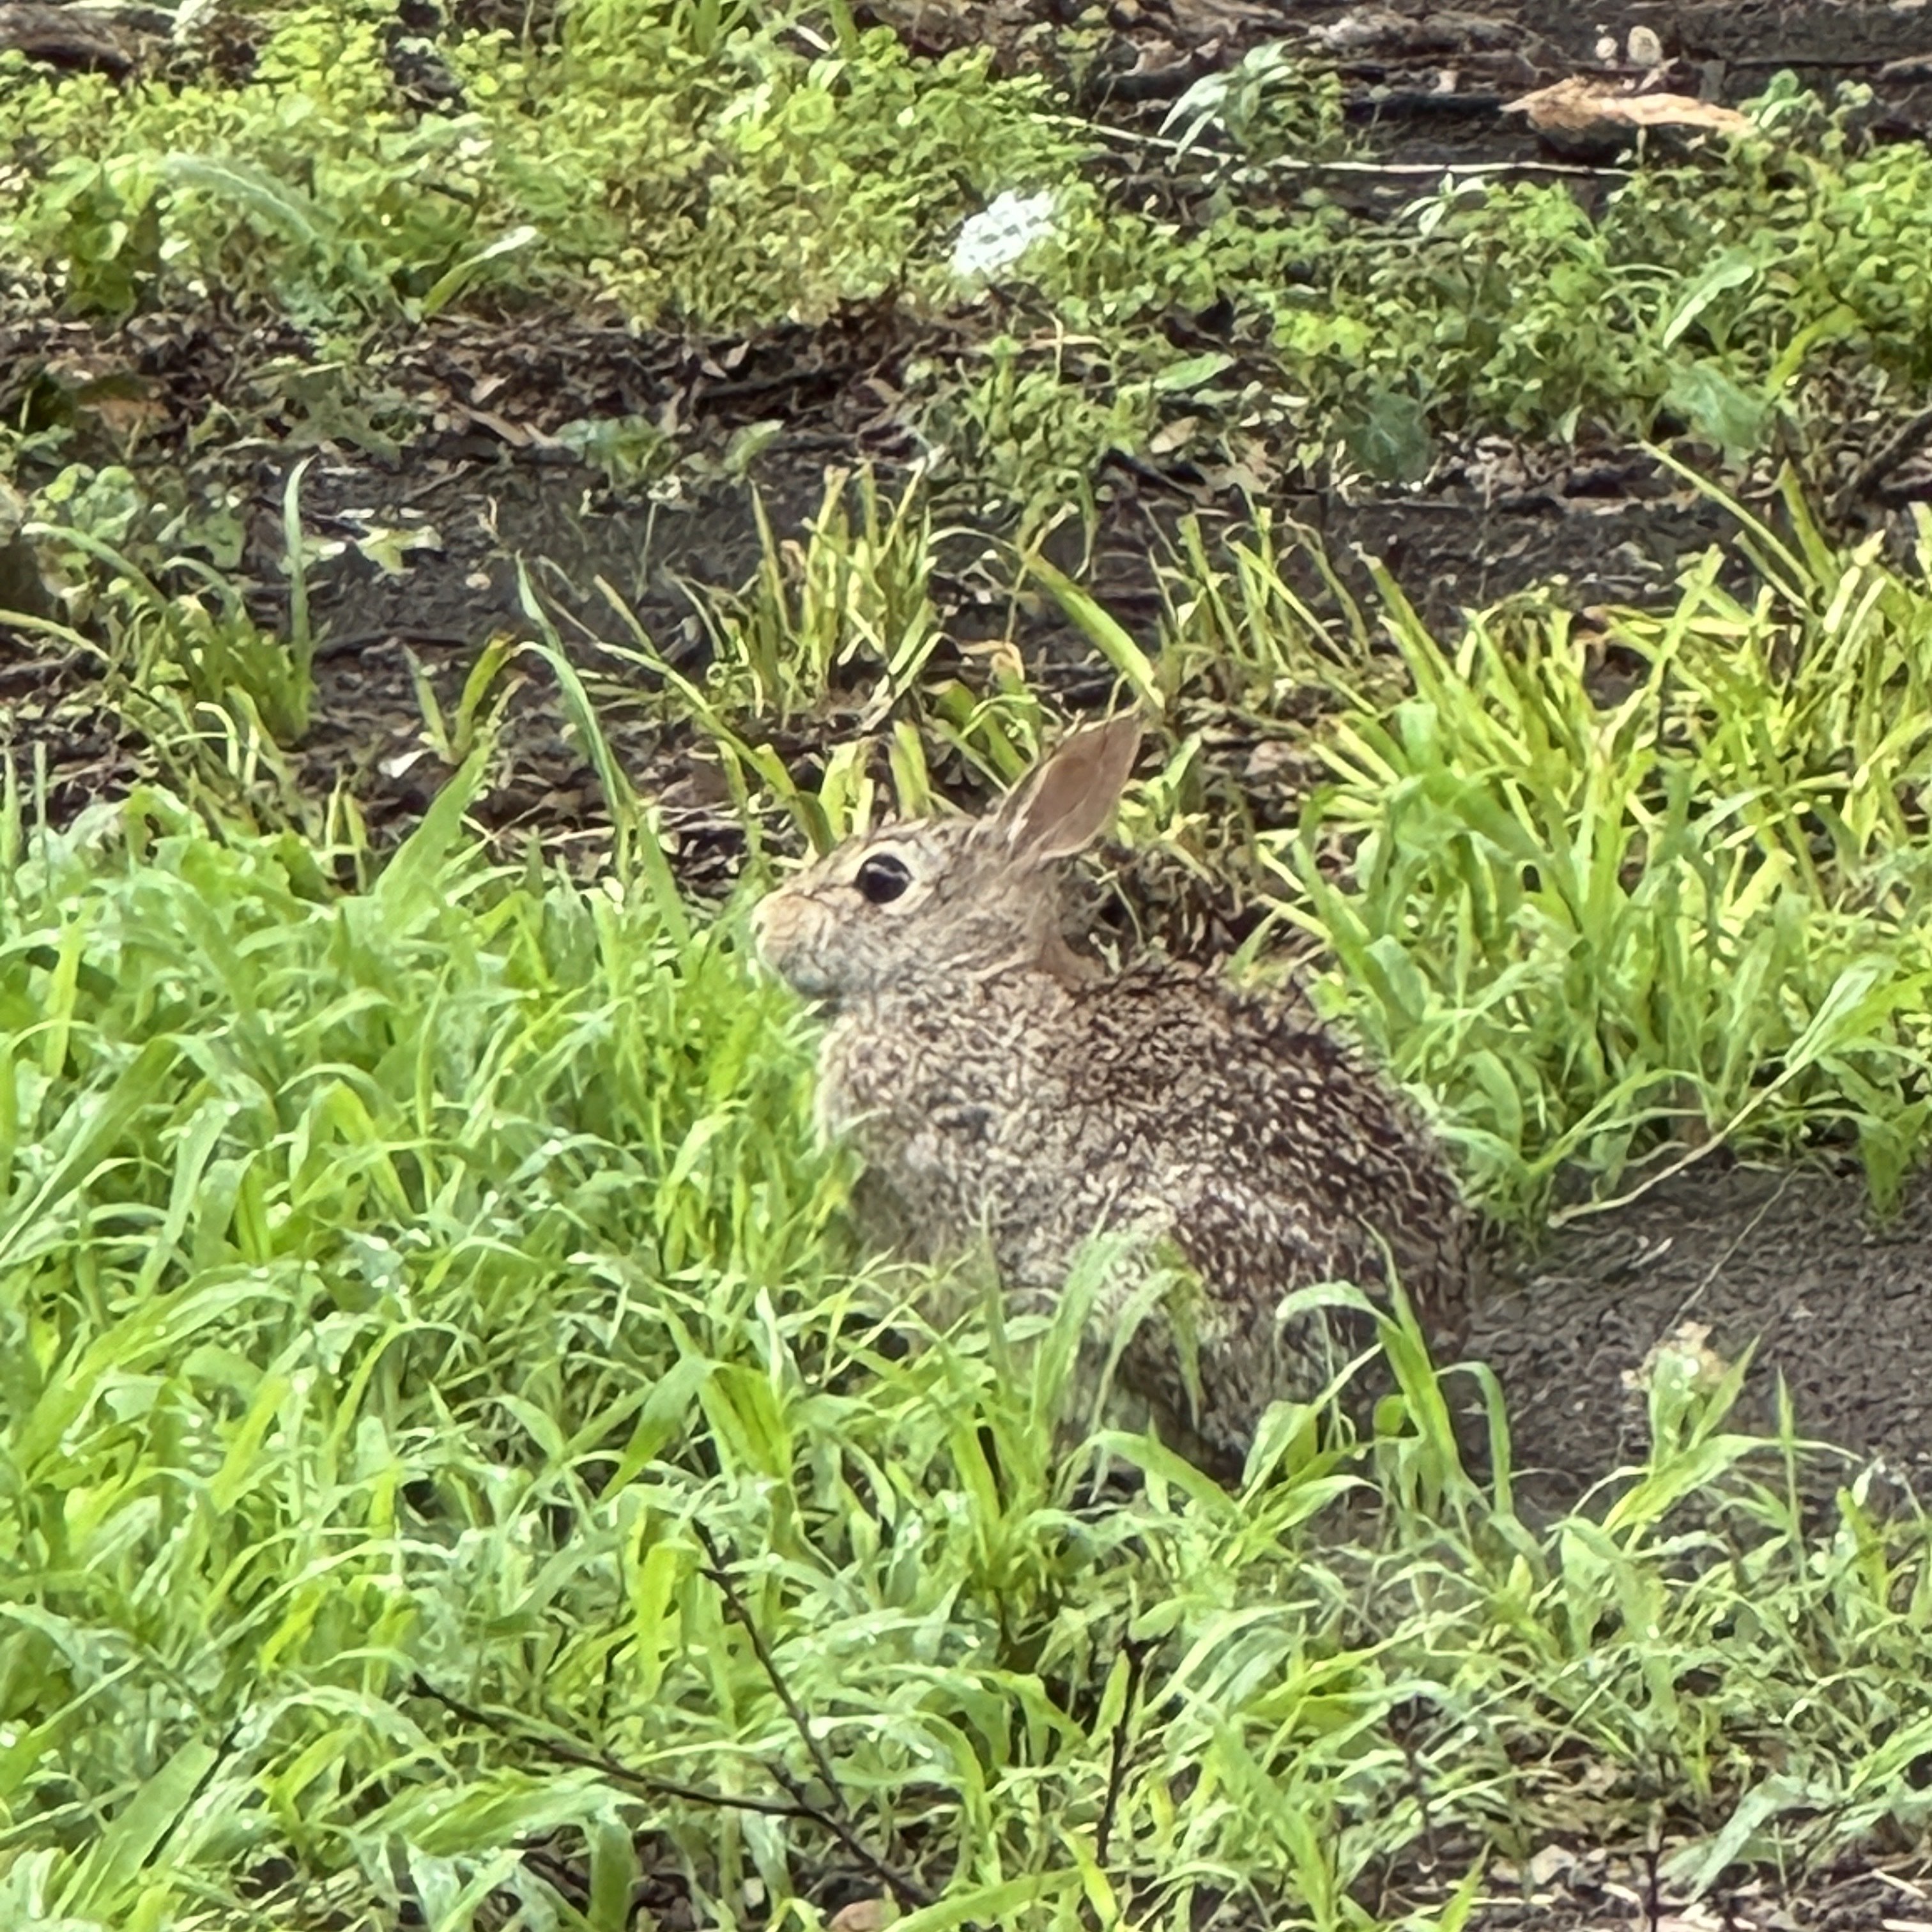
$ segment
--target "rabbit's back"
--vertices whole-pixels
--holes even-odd
[[[1300,1002],[1246,998],[1210,975],[1163,965],[1082,990],[1078,1096],[1092,1130],[1082,1151],[1105,1161],[1108,1118],[1132,1121],[1145,1137],[1136,1156],[1164,1165],[1180,1244],[1197,1268],[1241,1298],[1276,1303],[1286,1288],[1346,1279],[1371,1288],[1386,1281],[1390,1256],[1406,1288],[1435,1321],[1450,1319],[1465,1301],[1473,1254],[1472,1220],[1432,1132],[1412,1104]]]
[[[1477,1250],[1472,1221],[1432,1138],[1408,1104],[1304,1007],[1244,998],[1212,977],[1163,964],[1080,983],[1036,972],[876,998],[848,1012],[826,1042],[820,1088],[830,1125],[852,1134],[867,1162],[881,1234],[915,1252],[942,1257],[986,1233],[1006,1287],[1022,1305],[1050,1306],[1084,1241],[1098,1232],[1126,1229],[1171,1242],[1199,1277],[1198,1448],[1223,1462],[1238,1459],[1270,1400],[1314,1394],[1334,1364],[1326,1323],[1279,1324],[1274,1311],[1288,1291],[1336,1279],[1376,1288],[1391,1256],[1404,1286],[1433,1326],[1452,1330],[1465,1305]],[[1121,1378],[1172,1427],[1182,1407],[1176,1338],[1157,1322],[1129,1346]]]

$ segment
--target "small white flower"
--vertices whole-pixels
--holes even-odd
[[[1023,196],[1004,190],[987,208],[964,220],[955,243],[951,264],[954,274],[962,278],[985,277],[1013,265],[1038,240],[1052,231],[1055,210],[1054,194],[1049,190]]]

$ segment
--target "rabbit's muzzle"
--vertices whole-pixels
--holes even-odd
[[[755,904],[751,915],[752,935],[757,954],[764,966],[807,998],[824,998],[836,990],[824,953],[834,922],[831,909],[802,892],[779,890]]]

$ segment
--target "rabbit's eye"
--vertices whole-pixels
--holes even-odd
[[[885,904],[898,898],[913,882],[910,869],[898,858],[886,854],[877,854],[863,861],[855,877],[859,890],[867,902],[875,905]]]

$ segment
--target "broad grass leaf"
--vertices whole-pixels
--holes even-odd
[[[59,1159],[28,1198],[0,1220],[0,1266],[18,1263],[58,1244],[62,1234],[50,1213],[93,1177],[123,1142],[136,1120],[158,1098],[179,1064],[180,1053],[176,1041],[164,1035],[144,1042],[104,1091],[77,1101],[70,1116],[73,1131]]]
[[[290,239],[318,253],[328,248],[338,233],[335,225],[312,199],[290,182],[253,163],[232,157],[214,157],[178,152],[166,157],[164,172],[177,185],[205,192],[236,206]]]
[[[1733,1865],[1750,1859],[1766,1840],[1766,1828],[1788,1811],[1810,1812],[1836,1802],[1835,1796],[1798,1777],[1774,1772],[1741,1798],[1722,1826],[1709,1838],[1676,1848],[1660,1864],[1690,1900],[1701,1898]]]
[[[62,1894],[60,1909],[74,1914],[113,1915],[124,1907],[128,1891],[168,1834],[174,1829],[220,1757],[216,1748],[202,1741],[184,1742],[137,1790],[105,1828]]]
[[[1027,572],[1043,584],[1068,618],[1131,688],[1138,700],[1157,714],[1166,708],[1166,696],[1154,662],[1099,601],[1036,551],[1027,556]]]
[[[1777,406],[1763,395],[1744,388],[1715,364],[1702,360],[1674,364],[1664,398],[1666,406],[1680,412],[1695,432],[1718,445],[1730,463],[1745,461],[1762,446]]]
[[[1722,252],[1693,280],[1659,338],[1661,347],[1670,349],[1719,296],[1752,282],[1763,272],[1756,255],[1745,249],[1730,248]]]
[[[444,881],[452,864],[467,863],[468,854],[458,854],[457,846],[464,820],[480,788],[488,764],[488,748],[479,746],[446,782],[419,821],[386,865],[370,897],[370,908],[386,938],[404,938],[418,928],[444,902]]]
[[[909,1912],[895,1922],[894,1932],[952,1932],[952,1928],[981,1924],[1060,1923],[1060,1909],[1082,1889],[1079,1874],[1074,1869],[1018,1876],[980,1886],[955,1889],[944,1899]],[[1036,1915],[1048,1911],[1055,1916],[1042,1922]]]

